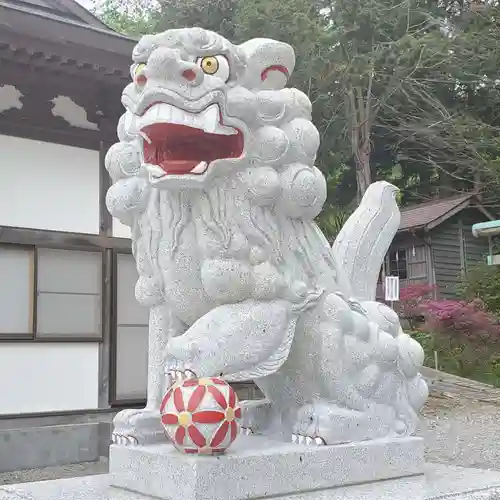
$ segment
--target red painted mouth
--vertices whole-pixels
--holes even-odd
[[[183,175],[187,174],[200,175],[205,172],[209,164],[215,160],[237,158],[242,155],[244,147],[243,134],[237,129],[235,134],[227,135],[208,133],[200,129],[178,124],[168,123],[157,123],[143,127],[142,132],[149,140],[143,139],[143,145],[144,159],[146,163],[160,167],[166,175]]]

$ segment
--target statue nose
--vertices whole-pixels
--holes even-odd
[[[188,68],[189,69],[184,69],[181,74],[182,78],[191,84],[201,83],[201,81],[203,78],[202,72],[198,69]]]
[[[196,76],[196,75],[195,71],[191,69],[187,69],[182,72],[182,75],[186,80],[191,81],[195,80]]]

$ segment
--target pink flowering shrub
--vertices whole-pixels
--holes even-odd
[[[401,316],[407,320],[411,329],[415,328],[419,316],[422,316],[421,305],[426,302],[437,288],[438,287],[426,284],[417,284],[413,285],[410,285],[401,289],[400,294],[399,311]]]
[[[447,334],[459,338],[475,341],[490,341],[495,342],[500,340],[500,326],[496,318],[485,310],[483,302],[476,298],[475,300],[468,302],[460,300],[429,300],[424,302],[419,306],[425,319],[426,328],[438,333]]]

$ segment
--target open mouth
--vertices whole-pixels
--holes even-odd
[[[220,110],[217,104],[213,104],[200,113],[191,113],[165,103],[157,103],[150,107],[146,111],[138,120],[138,126],[143,142],[144,159],[152,178],[159,178],[169,175],[201,175],[207,170],[210,163],[216,160],[223,159],[237,158],[242,155],[244,146],[243,134],[237,129],[223,124]]]

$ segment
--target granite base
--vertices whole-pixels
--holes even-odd
[[[422,438],[413,437],[389,440],[381,440],[333,446],[311,446],[271,441],[267,438],[254,436],[240,436],[226,454],[214,457],[184,455],[175,450],[171,444],[130,447],[112,445],[110,449],[110,485],[165,500],[240,500],[292,494],[311,490],[311,484],[317,490],[416,475],[424,473],[424,443]]]
[[[425,475],[370,483],[354,486],[347,486],[321,491],[312,491],[296,494],[273,497],[278,500],[500,500],[500,472],[475,469],[466,469],[427,463]],[[154,500],[153,498],[116,488],[110,486],[110,475],[103,475],[7,486],[0,486],[0,500]],[[176,496],[173,491],[171,498],[183,500],[183,496]]]

